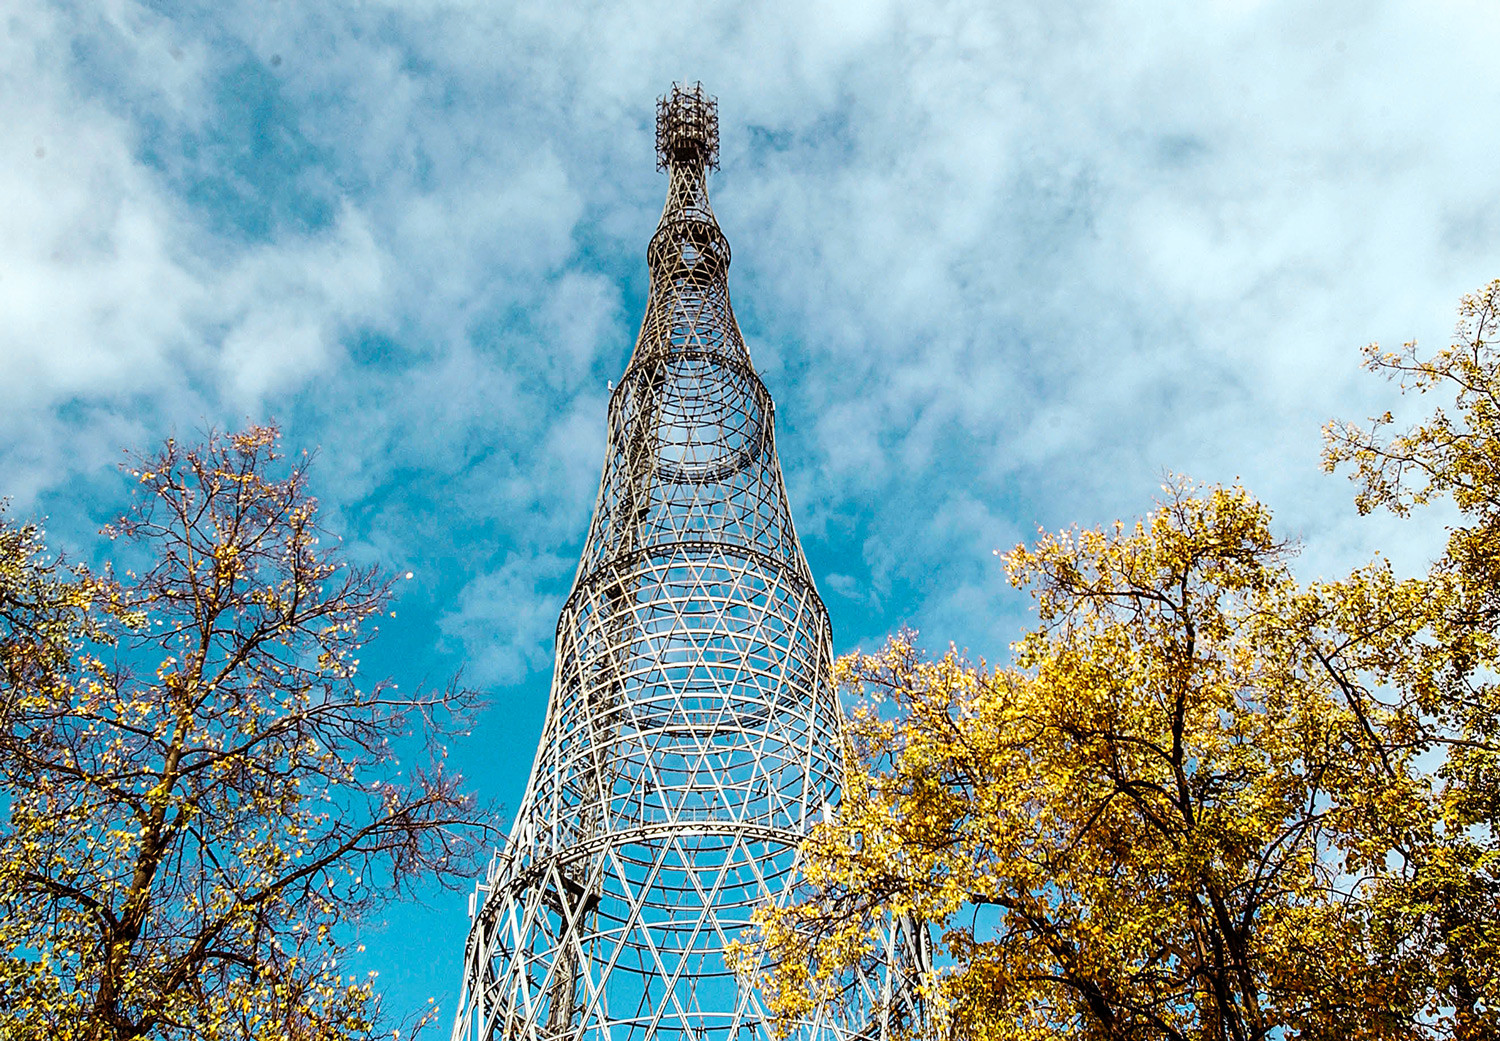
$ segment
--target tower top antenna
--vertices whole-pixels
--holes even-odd
[[[668,94],[660,98],[657,105],[656,148],[658,169],[665,170],[677,166],[693,167],[704,171],[717,169],[719,145],[717,103],[715,98],[706,94],[700,81],[692,84],[674,84]]]

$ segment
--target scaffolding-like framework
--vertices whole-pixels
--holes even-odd
[[[558,622],[552,691],[537,757],[509,837],[476,892],[454,1041],[645,1041],[769,1041],[759,994],[737,982],[726,964],[725,947],[745,932],[757,904],[788,898],[796,878],[799,841],[836,798],[842,770],[840,715],[832,685],[830,626],[793,528],[773,439],[773,403],[753,367],[731,309],[726,279],[731,253],[708,202],[705,173],[718,165],[717,104],[697,85],[674,88],[657,106],[657,157],[669,177],[666,205],[648,249],[650,295],[634,353],[609,403],[606,458],[595,513],[572,589]],[[879,1034],[872,1011],[891,1002],[890,980],[870,978],[803,1025],[800,1038],[830,1041]]]

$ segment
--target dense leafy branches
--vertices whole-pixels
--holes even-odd
[[[90,629],[87,611],[102,588],[81,571],[68,570],[47,557],[40,529],[34,524],[13,524],[4,514],[4,504],[0,502],[0,743],[9,735],[6,725],[19,690],[36,689],[58,682],[68,668],[70,650],[80,634]]]
[[[1370,803],[1392,785],[1405,790],[1411,763],[1398,757],[1390,778],[1310,645],[1287,637],[1277,606],[1293,589],[1266,510],[1238,489],[1191,490],[1178,485],[1161,507],[1137,527],[1052,535],[1006,558],[1013,580],[1033,586],[1042,625],[1017,645],[1015,667],[995,671],[950,655],[933,662],[900,637],[878,654],[845,660],[843,680],[858,700],[851,730],[856,769],[836,822],[819,827],[811,843],[808,882],[818,898],[768,921],[766,934],[785,963],[797,964],[794,945],[809,933],[819,936],[819,966],[827,982],[859,956],[882,918],[908,916],[934,924],[950,966],[927,982],[941,1021],[955,1036],[983,1038],[1266,1038],[1287,1027],[1306,1037],[1398,1036],[1411,1013],[1374,944],[1347,912],[1361,873],[1378,867],[1356,839],[1362,821],[1390,810]],[[788,1013],[816,990],[816,979],[775,992]]]
[[[1325,459],[1329,469],[1352,462],[1361,512],[1383,507],[1403,515],[1441,495],[1451,495],[1464,521],[1450,528],[1445,552],[1424,581],[1426,629],[1397,626],[1374,643],[1387,651],[1403,731],[1380,735],[1388,743],[1410,742],[1443,752],[1437,775],[1439,826],[1412,849],[1382,894],[1381,910],[1410,931],[1409,945],[1427,955],[1432,987],[1460,1037],[1491,1037],[1500,1011],[1500,685],[1494,680],[1500,659],[1500,346],[1500,280],[1463,299],[1453,344],[1426,359],[1412,342],[1396,353],[1366,348],[1366,367],[1398,380],[1402,389],[1452,396],[1452,410],[1436,407],[1428,418],[1404,431],[1388,434],[1393,419],[1388,412],[1368,428],[1336,423],[1327,428]]]
[[[16,752],[0,765],[9,805],[0,845],[0,1033],[7,1037],[152,1038],[338,1038],[366,1034],[377,1010],[371,985],[340,974],[337,929],[417,879],[468,877],[481,836],[475,806],[442,764],[444,736],[472,705],[472,695],[456,687],[411,693],[357,679],[359,648],[390,599],[391,584],[373,569],[353,566],[319,527],[303,465],[290,465],[277,454],[275,429],[254,428],[188,449],[169,441],[161,455],[136,462],[137,503],[109,532],[146,564],[121,582],[88,580],[96,630],[76,633],[71,668],[48,682],[22,682],[10,688]],[[21,545],[8,559],[42,585],[53,579]],[[425,744],[424,765],[402,767],[392,745]]]
[[[1040,621],[1003,668],[923,655],[904,634],[878,653],[842,661],[840,678],[856,707],[850,724],[851,766],[838,818],[818,826],[806,846],[806,884],[800,904],[761,912],[767,996],[785,1026],[829,997],[873,1014],[927,1012],[929,1031],[962,1038],[1198,1038],[1493,1037],[1500,997],[1500,687],[1495,681],[1500,618],[1500,281],[1463,301],[1457,343],[1432,357],[1367,349],[1368,365],[1423,393],[1449,390],[1455,406],[1393,435],[1391,417],[1327,430],[1328,468],[1352,462],[1361,512],[1382,506],[1404,514],[1440,495],[1452,495],[1464,518],[1428,575],[1401,579],[1380,559],[1335,582],[1298,585],[1265,508],[1240,489],[1175,484],[1140,524],[1048,534],[1004,557],[1012,582],[1030,588]],[[873,971],[921,921],[937,931],[937,957],[916,988],[860,997],[855,968]]]

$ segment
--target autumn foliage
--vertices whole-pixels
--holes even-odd
[[[40,555],[36,529],[7,525],[3,558],[6,755],[0,762],[6,817],[0,828],[0,1036],[9,1039],[322,1039],[366,1036],[380,1014],[375,988],[342,968],[347,926],[415,880],[467,880],[483,837],[482,816],[443,762],[443,742],[472,706],[472,694],[457,687],[406,692],[359,676],[359,651],[392,599],[392,583],[374,568],[354,565],[319,524],[304,465],[280,457],[274,428],[254,428],[187,449],[175,443],[129,467],[138,489],[133,507],[108,531],[131,570],[100,576],[61,568]],[[416,760],[397,762],[398,747]]]
[[[1141,522],[1048,534],[1003,556],[1012,583],[1030,590],[1038,620],[1002,666],[921,652],[910,633],[840,663],[839,680],[855,706],[849,729],[851,767],[836,818],[817,827],[805,847],[806,882],[800,903],[761,912],[761,941],[774,967],[761,981],[784,1030],[824,1000],[858,1006],[854,980],[894,960],[907,978],[858,1013],[897,1034],[996,1041],[1043,1039],[1495,1038],[1500,1006],[1500,691],[1495,682],[1500,615],[1500,281],[1464,301],[1456,344],[1433,357],[1368,349],[1368,365],[1421,392],[1451,391],[1454,409],[1388,437],[1389,413],[1369,428],[1335,423],[1326,431],[1328,468],[1353,463],[1359,509],[1409,510],[1450,494],[1465,518],[1428,574],[1401,578],[1380,558],[1337,581],[1302,585],[1292,572],[1293,549],[1275,536],[1270,511],[1243,489],[1174,482]],[[930,957],[905,939],[913,930],[935,940]]]

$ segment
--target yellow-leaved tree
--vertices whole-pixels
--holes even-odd
[[[1425,359],[1413,341],[1394,353],[1366,347],[1366,367],[1397,380],[1402,390],[1452,400],[1406,430],[1388,434],[1393,418],[1388,412],[1367,427],[1344,423],[1326,428],[1325,462],[1330,470],[1352,462],[1360,512],[1383,508],[1404,516],[1440,497],[1452,497],[1462,522],[1449,528],[1446,550],[1426,576],[1422,625],[1398,624],[1363,639],[1391,683],[1390,698],[1402,726],[1379,737],[1389,747],[1413,746],[1441,758],[1434,776],[1438,826],[1422,834],[1384,881],[1379,908],[1407,948],[1421,954],[1440,1022],[1463,1039],[1495,1038],[1500,1017],[1500,682],[1500,454],[1500,283],[1500,279],[1462,300],[1453,344]]]
[[[391,583],[375,569],[353,565],[319,525],[304,466],[279,455],[275,428],[260,427],[136,460],[137,501],[111,530],[139,572],[100,576],[60,569],[41,553],[39,532],[21,525],[0,531],[6,755],[0,759],[0,1038],[99,1041],[196,1039],[306,1041],[369,1036],[380,1014],[372,982],[342,968],[347,926],[415,880],[467,880],[486,838],[483,814],[442,764],[446,735],[462,725],[474,696],[458,687],[409,692],[358,677],[358,651],[391,599]],[[395,749],[409,745],[419,761],[399,764]]]
[[[1355,902],[1362,876],[1380,869],[1386,846],[1365,840],[1372,820],[1380,832],[1423,827],[1421,785],[1410,759],[1389,748],[1393,777],[1319,657],[1319,642],[1288,631],[1282,610],[1298,596],[1266,509],[1240,489],[1174,486],[1163,503],[1138,525],[1047,535],[1005,557],[1012,580],[1032,586],[1041,625],[1016,645],[1014,665],[996,670],[951,654],[929,660],[903,635],[875,655],[844,659],[840,678],[857,701],[849,729],[854,765],[835,821],[818,826],[807,846],[806,901],[763,916],[763,936],[780,971],[769,981],[772,1003],[787,1021],[848,983],[852,966],[878,964],[883,922],[923,922],[937,933],[937,963],[922,984],[928,1031],[975,1039],[1136,1038],[1401,1037],[1417,1011],[1400,952],[1373,936]]]
[[[0,499],[0,756],[11,750],[6,742],[13,701],[17,692],[53,683],[69,666],[69,650],[82,634],[100,632],[92,623],[88,611],[102,591],[82,569],[69,569],[48,556],[41,530],[35,523],[15,523],[5,516],[6,503]]]
[[[853,702],[848,778],[836,818],[816,827],[805,848],[805,885],[797,904],[761,911],[761,951],[741,951],[743,966],[770,959],[762,984],[783,1028],[828,999],[881,1028],[961,1039],[1192,1039],[1494,1037],[1500,1002],[1500,694],[1496,681],[1500,613],[1500,282],[1463,301],[1457,342],[1431,359],[1368,348],[1368,364],[1425,393],[1450,390],[1455,404],[1402,433],[1337,423],[1327,430],[1327,466],[1353,463],[1360,508],[1402,512],[1450,494],[1464,517],[1428,574],[1402,578],[1381,558],[1336,581],[1299,585],[1265,508],[1242,489],[1174,483],[1141,523],[1049,534],[1004,556],[1012,583],[1031,589],[1039,619],[1003,667],[923,654],[905,633],[877,653],[841,660],[838,679]],[[914,982],[871,993],[855,987],[858,966],[875,976],[894,951]]]

